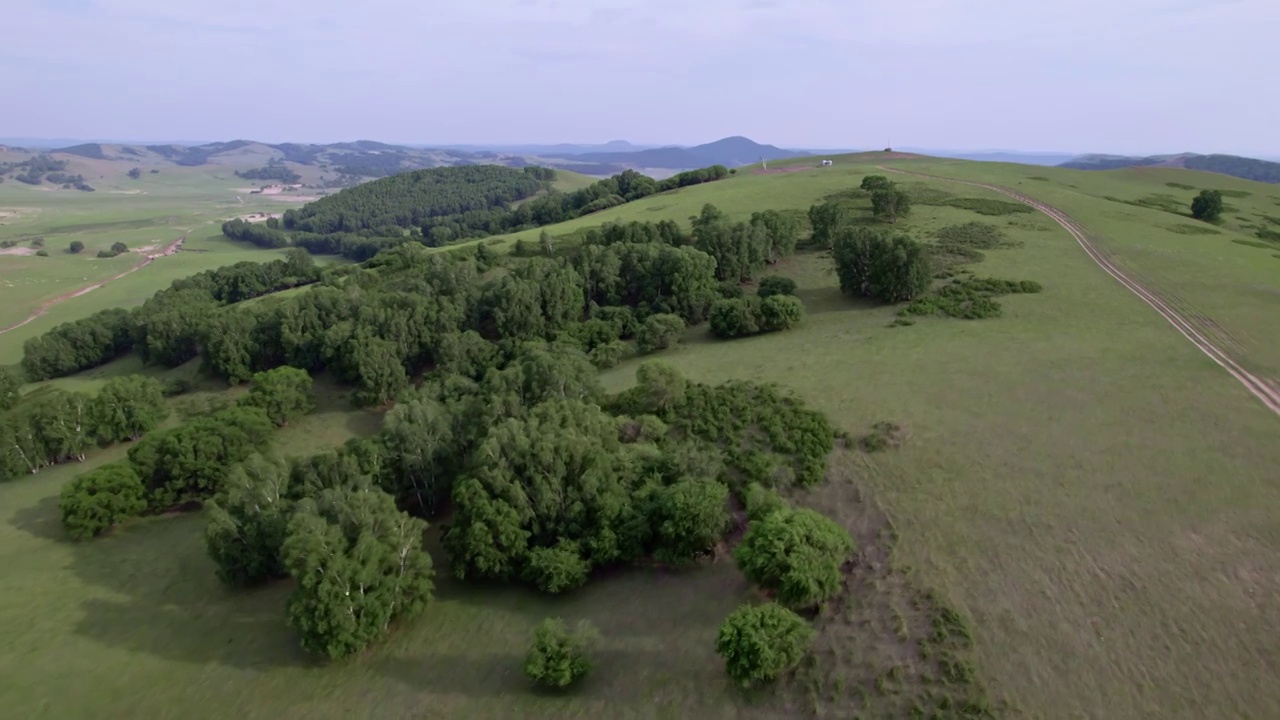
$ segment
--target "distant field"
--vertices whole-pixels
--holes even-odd
[[[1002,227],[1020,246],[986,252],[977,274],[1040,282],[1043,293],[1001,298],[1004,317],[975,321],[926,318],[892,329],[896,308],[870,306],[841,296],[827,252],[807,251],[774,268],[796,280],[808,315],[797,330],[725,342],[694,329],[685,345],[660,356],[696,380],[753,379],[779,382],[829,414],[835,424],[857,436],[881,420],[905,426],[911,439],[897,451],[850,455],[846,469],[870,501],[837,490],[816,500],[850,514],[871,501],[886,510],[897,538],[893,562],[923,588],[936,589],[972,621],[980,678],[1018,717],[1127,718],[1280,717],[1280,688],[1274,683],[1280,588],[1280,420],[1147,306],[1096,267],[1067,233],[1042,214],[983,215],[943,201],[980,208],[1001,195],[942,181],[896,178],[923,199],[897,228],[924,238],[949,225],[978,220]],[[0,626],[17,629],[0,671],[14,686],[7,709],[16,717],[555,717],[716,718],[793,717],[815,706],[823,717],[838,718],[858,687],[844,683],[752,703],[727,685],[712,646],[716,622],[747,593],[746,583],[727,562],[684,574],[624,572],[561,600],[437,579],[439,601],[384,645],[346,663],[326,668],[301,655],[281,616],[287,584],[251,593],[228,593],[214,580],[198,516],[150,520],[90,545],[69,545],[57,525],[56,494],[83,466],[61,466],[0,487],[0,554],[7,593],[0,600]],[[1012,187],[1070,213],[1124,267],[1214,325],[1244,363],[1273,378],[1279,376],[1280,252],[1243,243],[1280,213],[1280,187],[1179,170],[1084,171],[868,154],[835,158],[835,166],[772,174],[743,169],[725,180],[652,197],[547,229],[557,236],[612,220],[687,220],[709,201],[737,219],[761,209],[806,209],[826,196],[848,192],[879,164]],[[192,252],[160,260],[135,276],[58,307],[36,323],[0,337],[0,365],[20,357],[20,338],[110,304],[133,304],[177,276],[266,252],[225,243],[208,222],[224,208],[216,206],[194,226]],[[519,671],[520,652],[530,627],[547,614],[593,619],[606,637],[598,670],[577,693],[562,697],[531,693]],[[377,429],[377,416],[350,411],[339,389],[326,384],[320,409],[281,433],[287,452],[310,452]],[[1210,227],[1171,211],[1197,192],[1170,184],[1233,191],[1223,223]],[[91,391],[109,375],[144,369],[132,356],[58,384]],[[852,633],[820,663],[856,662],[868,636]],[[633,360],[603,375],[613,390],[633,382]],[[65,225],[128,220],[97,210]],[[90,457],[92,465],[120,455],[119,448]],[[9,183],[0,187],[0,208],[9,205]],[[537,229],[501,240],[537,239]]]
[[[234,188],[249,184],[224,168],[167,169],[158,175],[144,174],[136,181],[122,174],[128,165],[117,167],[117,175],[92,180],[97,192],[40,189],[14,182],[0,183],[0,241],[11,240],[18,244],[0,253],[0,329],[19,323],[51,301],[116,276],[142,260],[144,252],[160,249],[184,234],[188,238],[183,251],[173,256],[159,258],[147,267],[86,294],[49,307],[47,314],[24,326],[0,335],[0,366],[19,360],[22,342],[62,322],[83,317],[103,307],[137,305],[175,279],[242,260],[267,260],[276,253],[223,239],[218,227],[223,220],[253,212],[280,212],[299,203],[280,201],[274,197],[239,193]],[[122,241],[132,252],[101,260],[96,254]],[[33,255],[35,238],[40,238],[48,257]],[[67,249],[73,240],[86,246],[80,254],[71,254]]]

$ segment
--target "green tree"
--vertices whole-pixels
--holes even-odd
[[[140,515],[146,510],[145,490],[142,480],[127,463],[117,462],[105,465],[79,476],[62,489],[59,506],[63,523],[69,536],[76,540],[86,540],[98,535],[125,519]]]
[[[316,499],[300,500],[288,525],[282,553],[286,570],[298,583],[286,606],[288,622],[300,636],[302,646],[309,651],[335,659],[351,655],[386,637],[393,621],[413,616],[422,611],[431,598],[433,570],[430,555],[422,548],[426,523],[398,510],[392,497],[379,489],[367,486],[326,490]]]
[[[778,510],[750,523],[741,543],[735,548],[734,557],[740,569],[747,578],[767,589],[776,592],[779,601],[791,607],[804,608],[818,604],[838,593],[843,579],[842,567],[854,550],[854,543],[848,532],[823,515],[812,510],[787,508]]]
[[[1203,190],[1192,200],[1191,211],[1194,218],[1209,222],[1217,221],[1221,216],[1224,210],[1224,203],[1221,191],[1215,190]]]
[[[126,244],[118,241],[113,243],[111,247],[111,252],[117,255],[122,254],[128,252],[128,248]]]
[[[78,240],[72,240],[69,245],[69,252],[73,254],[78,254],[82,252],[85,248],[84,243]]]
[[[790,329],[800,322],[804,315],[804,307],[800,299],[791,295],[773,295],[764,298],[760,304],[760,319],[759,324],[762,331],[767,332],[772,332]]]
[[[760,323],[760,299],[754,295],[736,299],[725,299],[717,301],[712,307],[709,324],[712,334],[718,337],[729,338],[752,335],[761,331]]]
[[[214,498],[206,507],[208,520],[205,537],[207,552],[215,564],[218,577],[230,586],[248,586],[287,575],[281,553],[293,505],[289,497],[290,469],[287,463],[254,454],[231,472]]]
[[[864,177],[860,184],[860,188],[865,191],[872,192],[890,188],[894,185],[886,176],[880,175],[869,175]]]
[[[569,632],[560,618],[547,618],[535,630],[532,642],[524,663],[524,673],[538,685],[557,690],[566,688],[583,677],[591,670],[592,664],[588,656],[589,651],[597,636],[593,628],[584,621],[575,632]]]
[[[911,207],[911,197],[895,185],[890,185],[889,187],[875,190],[871,197],[873,214],[880,219],[895,223],[900,218],[909,214]]]
[[[268,371],[256,373],[252,379],[252,384],[248,393],[241,401],[245,406],[262,408],[274,424],[281,427],[287,425],[290,420],[305,414],[315,407],[312,377],[304,370],[287,366],[283,366]]]
[[[932,281],[932,267],[926,247],[904,235],[889,236],[882,232],[863,228],[846,228],[838,233],[833,246],[833,254],[842,291],[847,294],[869,297],[891,303],[913,299],[928,290]]]
[[[484,460],[470,463],[471,470],[455,482],[453,490],[453,524],[443,538],[458,578],[531,579],[537,582],[546,574],[529,568],[531,553],[538,548],[578,549],[587,568],[632,560],[642,553],[647,526],[640,510],[633,501],[638,472],[621,446],[615,419],[593,404],[574,399],[556,399],[540,403],[529,410],[526,418],[509,417],[492,425],[472,457]],[[543,558],[563,566],[562,555]]]
[[[20,395],[21,382],[16,374],[8,369],[0,368],[0,411],[8,410],[15,406],[18,402]]]
[[[138,439],[158,426],[168,415],[162,384],[156,379],[136,374],[114,378],[108,381],[90,402],[89,414],[98,438],[104,441],[115,442]]]
[[[408,383],[407,373],[395,345],[389,341],[378,338],[367,338],[356,342],[358,353],[356,360],[359,389],[356,395],[358,400],[368,405],[382,405],[390,402]]]
[[[774,602],[756,606],[743,605],[728,616],[720,627],[715,649],[725,659],[727,672],[734,681],[746,687],[759,683],[771,682],[797,665],[803,658],[815,634],[813,629],[803,618]]]
[[[456,434],[454,413],[449,406],[432,398],[413,394],[397,404],[386,414],[382,439],[388,454],[388,480],[383,487],[398,499],[402,507],[417,508],[423,514],[432,514],[440,502],[448,498],[454,476],[463,463],[461,442]]]
[[[654,359],[641,363],[636,372],[637,383],[632,392],[635,399],[635,408],[641,413],[662,416],[679,407],[684,403],[689,383],[674,366]]]
[[[729,494],[727,486],[715,481],[686,479],[665,487],[658,491],[654,499],[650,522],[655,532],[655,559],[668,563],[688,562],[710,552],[729,527],[730,519],[727,503]]]
[[[792,214],[780,212],[775,210],[768,210],[754,213],[749,223],[754,226],[761,226],[766,232],[768,245],[767,258],[768,263],[776,263],[780,258],[788,256],[793,253],[799,238],[799,222]]]
[[[822,248],[831,247],[837,233],[851,222],[853,215],[849,205],[841,202],[831,201],[811,206],[808,213],[812,229],[811,241],[815,245]]]
[[[649,353],[668,348],[678,342],[685,330],[685,321],[677,315],[659,313],[648,317],[641,325],[636,334],[637,349],[642,353]]]
[[[129,178],[136,180],[141,177],[141,171],[138,167],[134,167],[129,170],[127,174]]]
[[[757,291],[757,295],[762,298],[766,298],[773,295],[794,295],[797,285],[793,279],[783,276],[774,275],[765,278],[760,281]]]

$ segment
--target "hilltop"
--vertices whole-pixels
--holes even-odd
[[[1219,173],[1248,180],[1273,183],[1280,182],[1280,163],[1239,156],[1219,154],[1205,155],[1187,152],[1177,154],[1146,156],[1132,156],[1101,154],[1082,155],[1063,163],[1059,167],[1088,170],[1104,170],[1134,167],[1171,167]]]

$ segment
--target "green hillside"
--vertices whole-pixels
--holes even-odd
[[[457,516],[431,517],[436,600],[366,652],[332,664],[303,653],[281,610],[295,584],[289,580],[242,592],[221,585],[205,549],[205,512],[160,515],[133,521],[90,543],[69,543],[59,523],[58,494],[77,474],[127,455],[120,444],[0,485],[0,542],[6,551],[0,624],[15,631],[1,671],[13,682],[9,711],[18,717],[352,717],[906,717],[926,707],[940,716],[1113,717],[1268,717],[1280,712],[1280,692],[1270,675],[1275,621],[1266,599],[1280,592],[1280,536],[1275,531],[1280,420],[1258,397],[1280,377],[1280,340],[1273,331],[1280,276],[1280,187],[1183,169],[1075,170],[870,153],[835,157],[829,168],[805,158],[740,169],[722,180],[653,194],[558,224],[430,251],[454,258],[517,248],[471,277],[402,249],[342,275],[343,288],[297,289],[224,309],[258,318],[318,293],[357,306],[344,326],[378,323],[379,307],[445,322],[464,322],[435,282],[475,288],[478,315],[506,324],[501,298],[548,297],[566,267],[534,257],[550,250],[571,262],[590,252],[661,279],[680,255],[696,266],[695,248],[654,249],[652,265],[627,254],[626,242],[579,251],[590,230],[612,223],[675,221],[687,233],[708,203],[723,211],[725,228],[769,209],[800,220],[800,247],[742,286],[749,296],[767,276],[791,277],[805,317],[789,330],[724,341],[696,322],[675,346],[600,371],[605,391],[631,389],[641,360],[662,359],[694,383],[777,382],[841,433],[821,484],[784,490],[792,503],[818,510],[850,531],[859,546],[835,599],[811,615],[816,635],[808,659],[774,689],[744,693],[733,686],[715,649],[718,625],[737,605],[762,598],[722,549],[693,567],[629,566],[610,569],[579,590],[553,597],[519,585],[456,580],[439,536]],[[980,279],[1035,283],[1042,291],[998,297],[998,315],[976,320],[902,314],[906,306],[844,295],[830,249],[810,241],[812,205],[839,207],[846,227],[904,234],[924,244],[938,276],[927,296]],[[211,191],[150,205],[134,219],[183,206],[209,252],[163,259],[0,337],[4,364],[19,360],[22,340],[111,305],[138,306],[196,258],[241,247],[231,259],[276,257],[214,236],[212,199],[227,191],[209,180]],[[383,411],[352,408],[361,387],[337,378],[361,370],[337,363],[317,375],[317,407],[273,434],[277,453],[307,456],[386,429]],[[591,621],[601,633],[593,673],[565,694],[533,691],[520,669],[533,627],[549,616]],[[46,385],[94,392],[106,378],[139,371],[192,386],[168,401],[178,419],[246,392],[198,374],[199,359],[172,369],[144,365],[134,354]],[[1100,256],[1184,325],[1183,333],[1099,265],[1058,221],[994,190],[962,183],[998,186],[1046,203],[1078,223]],[[884,175],[911,199],[911,211],[892,223],[874,217],[872,193],[858,189],[867,175]],[[1222,190],[1228,206],[1218,225],[1189,218],[1190,199],[1201,189]],[[1202,339],[1265,388],[1252,392],[1183,334]],[[48,211],[22,217],[65,246]],[[80,223],[127,221],[93,206],[86,206]],[[677,290],[639,282],[656,305]],[[0,256],[0,262],[64,262],[74,258]],[[44,296],[14,288],[13,303],[38,304]],[[26,199],[0,185],[0,210]],[[398,292],[420,299],[384,305]],[[359,359],[360,341],[340,345]]]

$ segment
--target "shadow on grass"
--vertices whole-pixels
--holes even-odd
[[[108,590],[118,598],[95,597],[86,601],[74,632],[103,644],[179,662],[202,665],[211,663],[246,669],[317,665],[316,661],[305,655],[285,621],[284,607],[290,588],[287,582],[247,591],[232,591],[221,586],[205,553],[202,514],[191,515],[150,518],[120,528],[113,534],[90,542],[73,544],[72,569],[84,583]]]
[[[58,505],[60,500],[56,494],[44,498],[35,505],[18,510],[13,515],[12,526],[37,538],[53,541],[69,541],[62,526]]]

